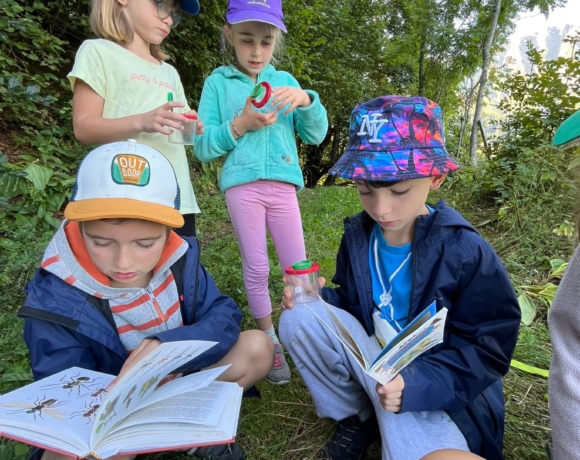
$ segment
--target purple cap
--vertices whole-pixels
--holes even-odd
[[[329,174],[353,180],[384,181],[388,182],[430,177],[462,168],[445,149],[442,117],[440,108],[435,102],[421,97],[383,96],[361,104],[355,107],[351,116],[349,141],[345,152],[331,169]]]
[[[228,23],[233,24],[251,21],[255,21],[267,23],[276,26],[284,32],[288,32],[283,22],[283,16],[281,0],[229,0],[226,16]]]
[[[198,0],[179,0],[179,5],[181,10],[188,14],[192,15],[196,15],[199,13],[200,7]]]

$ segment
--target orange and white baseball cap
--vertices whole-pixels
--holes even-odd
[[[157,222],[174,228],[183,227],[184,221],[180,211],[180,192],[174,170],[168,159],[160,152],[148,146],[140,144],[133,140],[123,142],[111,143],[98,147],[87,154],[80,164],[71,197],[65,209],[65,217],[71,221],[84,221],[113,218],[131,218]]]

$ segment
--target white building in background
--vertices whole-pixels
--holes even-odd
[[[569,0],[565,7],[555,9],[547,19],[540,13],[528,13],[523,15],[518,19],[516,29],[510,39],[510,43],[504,52],[496,57],[496,66],[508,65],[515,71],[526,73],[532,69],[526,55],[527,47],[526,43],[530,41],[537,48],[544,51],[545,58],[549,60],[561,56],[571,56],[571,44],[561,42],[567,35],[574,34],[580,30],[580,0]],[[486,101],[482,116],[482,122],[485,134],[487,138],[495,136],[499,133],[495,122],[503,116],[496,106],[500,96],[496,94]]]

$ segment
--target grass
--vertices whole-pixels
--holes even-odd
[[[279,388],[260,381],[257,385],[262,395],[261,399],[244,399],[237,438],[245,450],[248,459],[274,459],[299,460],[315,458],[317,453],[333,432],[332,421],[318,419],[308,391],[293,366],[293,383]],[[544,446],[550,437],[547,403],[547,380],[512,369],[504,380],[507,415],[504,453],[507,459],[545,459]],[[222,195],[205,191],[198,198],[203,212],[197,224],[202,245],[202,261],[222,291],[234,298],[244,312],[244,328],[255,328],[249,313],[244,293],[239,252]],[[333,187],[302,191],[300,197],[308,257],[321,263],[321,275],[329,278],[333,275],[336,253],[342,233],[342,219],[359,211],[360,205],[356,192],[350,187]],[[549,256],[569,258],[573,245],[552,235],[547,237],[550,246],[539,245],[528,239],[522,241],[521,234],[500,225],[484,224],[479,229],[501,256],[515,284],[540,282],[547,272]],[[0,311],[0,352],[4,358],[0,365],[0,391],[5,392],[30,380],[26,349],[21,341],[21,322],[13,315],[24,298],[19,292],[19,283],[13,283],[0,298],[5,303]],[[526,363],[547,369],[550,361],[550,346],[544,310],[531,327],[522,327],[515,358]],[[474,224],[485,222],[495,211],[488,207],[479,207],[469,200],[462,200],[458,190],[449,199]],[[271,274],[269,287],[274,306],[278,304],[282,288],[282,275],[273,246],[270,241]],[[0,441],[0,458],[8,460],[25,459],[25,447],[15,443]],[[176,460],[188,458],[184,454],[169,453],[145,456],[147,460]],[[366,457],[373,460],[380,459],[379,444],[375,443]],[[537,233],[551,233],[549,221],[546,228],[539,228]],[[545,247],[553,248],[553,254],[541,254]],[[280,311],[274,308],[275,323]],[[33,250],[31,257],[39,257]]]

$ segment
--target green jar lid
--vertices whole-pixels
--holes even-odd
[[[263,95],[264,91],[265,93],[265,88],[260,84],[255,85],[255,86],[250,94],[250,97],[254,99],[256,99]]]
[[[307,269],[312,267],[312,262],[309,260],[304,260],[302,261],[297,262],[293,264],[292,263],[292,268],[296,270],[300,270]]]

